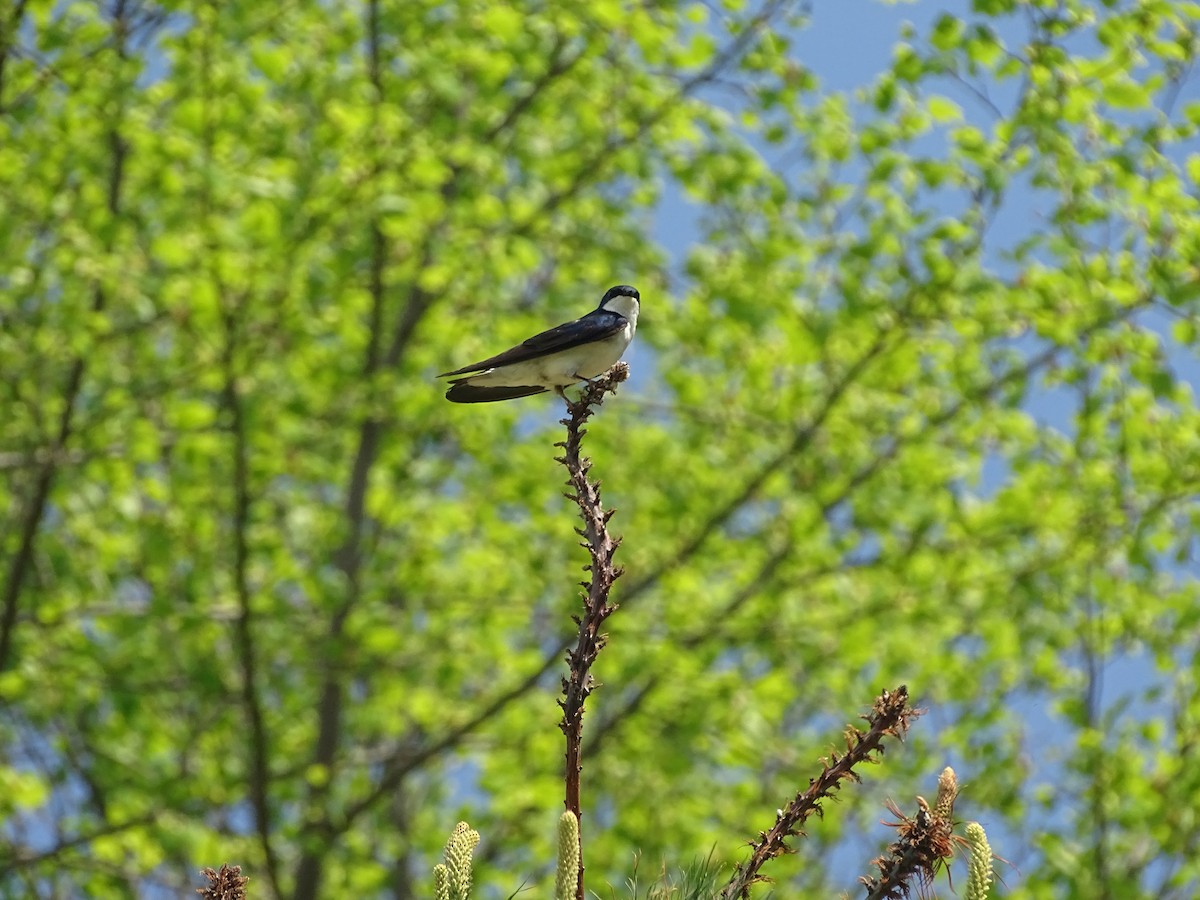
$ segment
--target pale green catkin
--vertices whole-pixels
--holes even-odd
[[[435,900],[451,900],[449,875],[448,870],[444,864],[436,864],[433,871],[435,885]]]
[[[970,856],[968,864],[968,876],[963,895],[963,900],[987,900],[993,877],[993,855],[983,828],[978,822],[972,822],[966,826],[965,835],[970,847]]]
[[[480,841],[480,835],[465,822],[458,822],[446,845],[444,853],[445,863],[447,869],[450,889],[450,900],[469,900],[472,880],[472,853]]]
[[[557,865],[554,900],[571,900],[575,897],[578,873],[580,846],[580,834],[578,820],[572,812],[566,810],[559,819],[558,830]]]

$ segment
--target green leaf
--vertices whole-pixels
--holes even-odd
[[[956,103],[948,98],[940,96],[933,96],[928,99],[927,108],[931,116],[936,123],[942,124],[953,121],[960,121],[962,117],[962,108]]]
[[[1103,83],[1101,91],[1104,102],[1116,109],[1141,109],[1148,106],[1150,102],[1150,95],[1145,86],[1126,78],[1121,77],[1107,80]]]

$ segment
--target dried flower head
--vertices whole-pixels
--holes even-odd
[[[241,875],[241,867],[223,864],[218,871],[208,867],[201,869],[201,874],[208,879],[209,884],[195,891],[206,900],[245,900],[246,896],[245,886],[250,878]]]

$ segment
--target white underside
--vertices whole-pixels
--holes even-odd
[[[549,389],[570,385],[582,380],[594,378],[602,374],[618,361],[631,341],[636,327],[636,320],[634,317],[621,332],[604,340],[580,346],[532,360],[486,370],[471,375],[464,379],[470,384],[480,386],[541,386]]]

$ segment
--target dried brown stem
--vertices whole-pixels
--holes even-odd
[[[914,817],[906,817],[897,806],[889,801],[888,808],[899,820],[893,824],[898,833],[896,840],[888,847],[886,853],[873,861],[873,865],[880,870],[879,877],[865,876],[860,879],[867,892],[867,900],[899,900],[910,895],[913,883],[924,884],[931,882],[945,860],[951,858],[957,838],[953,835],[952,806],[939,803],[932,808],[923,798],[917,797],[918,810]]]
[[[578,505],[584,526],[576,532],[584,539],[580,545],[589,551],[590,562],[584,570],[590,572],[590,581],[581,583],[586,590],[583,615],[573,617],[579,628],[576,646],[566,652],[570,674],[562,679],[563,698],[558,701],[564,715],[559,725],[566,738],[565,805],[582,823],[580,790],[582,732],[585,701],[595,686],[589,670],[607,640],[600,630],[603,623],[618,607],[609,601],[610,587],[622,572],[612,561],[621,539],[609,535],[607,524],[616,510],[604,510],[599,483],[588,478],[592,463],[581,452],[585,424],[609,393],[628,377],[629,369],[626,363],[617,363],[608,372],[587,384],[577,401],[566,400],[568,417],[561,420],[567,429],[567,439],[555,445],[564,449],[563,456],[555,458],[568,469],[570,491],[565,495]],[[576,895],[579,900],[584,898],[584,863],[580,852]]]
[[[862,717],[869,725],[867,732],[849,725],[845,735],[848,750],[842,755],[833,752],[818,776],[811,780],[808,788],[798,793],[785,808],[777,812],[774,825],[768,830],[760,832],[757,840],[749,842],[753,852],[746,862],[738,865],[729,881],[718,896],[720,900],[746,900],[753,884],[767,880],[758,873],[767,861],[792,851],[786,839],[803,834],[801,827],[811,814],[822,815],[821,801],[833,797],[843,780],[860,780],[853,768],[858,765],[877,761],[884,751],[883,738],[890,736],[902,740],[912,721],[921,712],[909,706],[907,688],[902,685],[893,691],[884,690],[875,702],[871,713]]]
[[[881,872],[878,877],[870,876],[859,878],[867,892],[867,900],[897,900],[910,894],[914,879],[919,887],[930,883],[945,860],[952,856],[956,844],[966,844],[965,839],[953,834],[954,803],[958,793],[957,777],[953,769],[946,767],[939,778],[936,801],[932,808],[923,797],[917,797],[918,811],[915,817],[906,817],[895,803],[888,801],[886,807],[899,820],[888,824],[897,829],[897,838],[887,849],[886,853],[871,862]]]

